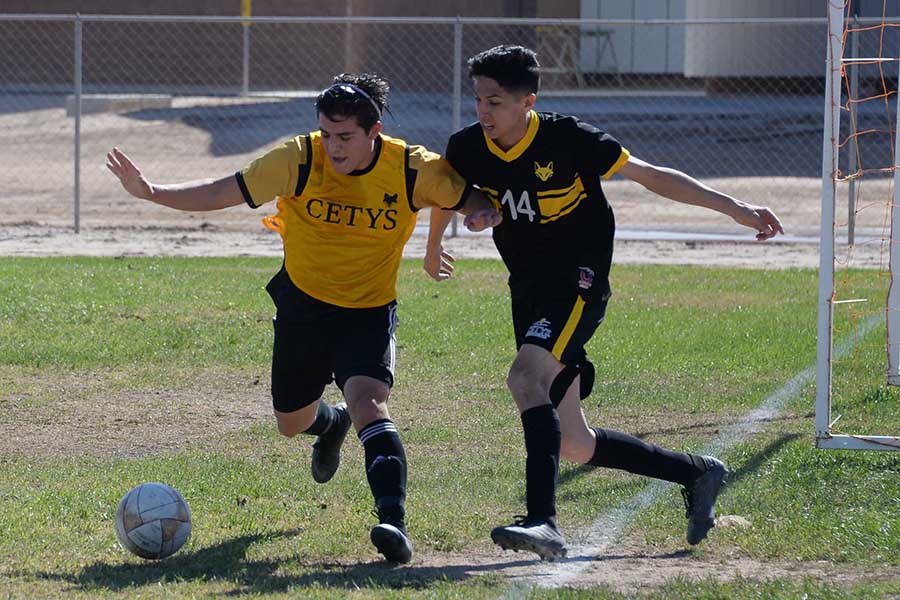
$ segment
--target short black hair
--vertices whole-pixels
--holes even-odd
[[[538,92],[540,85],[540,65],[535,52],[522,46],[514,45],[500,45],[484,51],[476,55],[468,60],[469,77],[483,76],[493,79],[502,87],[509,92],[529,94]]]
[[[367,133],[381,118],[383,113],[387,108],[387,98],[390,88],[389,84],[385,78],[373,73],[364,73],[360,74],[342,73],[334,78],[332,85],[320,93],[315,102],[317,114],[322,114],[334,121],[333,117],[340,116],[345,118],[356,117],[358,123]]]

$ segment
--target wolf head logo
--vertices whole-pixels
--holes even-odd
[[[394,195],[389,195],[385,192],[383,201],[387,206],[391,206],[397,202],[398,194],[395,193]]]
[[[547,165],[542,167],[539,163],[535,161],[534,164],[535,170],[535,174],[542,182],[546,182],[553,174],[553,161],[549,162]]]

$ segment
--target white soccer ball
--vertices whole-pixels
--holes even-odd
[[[144,483],[132,489],[121,499],[116,513],[115,528],[118,539],[123,547],[139,557],[147,559],[161,559],[172,555],[184,545],[191,533],[191,515],[189,506],[181,494],[170,486],[160,483]]]

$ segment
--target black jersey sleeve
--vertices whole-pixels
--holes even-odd
[[[456,171],[469,183],[475,183],[472,181],[473,175],[469,163],[465,158],[467,154],[465,146],[463,130],[452,135],[448,142],[444,157]],[[467,153],[471,154],[471,150]]]
[[[570,134],[573,139],[576,167],[583,176],[609,178],[627,161],[629,154],[613,136],[589,124],[572,118]]]

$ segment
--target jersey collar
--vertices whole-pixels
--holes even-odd
[[[359,176],[367,174],[375,167],[379,159],[382,147],[382,137],[380,133],[374,141],[373,156],[372,160],[369,165],[362,169],[358,169],[350,172],[348,175],[353,176]]]
[[[536,112],[532,109],[529,113],[529,123],[524,137],[520,140],[511,148],[507,151],[502,150],[498,145],[491,140],[483,129],[482,130],[489,151],[493,154],[506,162],[511,162],[520,157],[527,149],[534,139],[538,131],[540,120]]]

